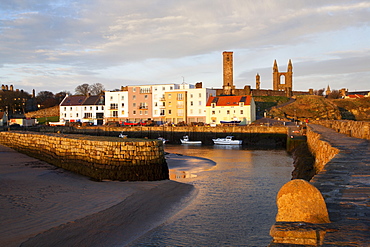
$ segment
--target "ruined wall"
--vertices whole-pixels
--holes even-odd
[[[32,132],[0,132],[0,143],[8,146],[26,154],[40,159],[57,166],[100,181],[104,179],[114,180],[143,181],[148,181],[168,179],[168,168],[164,156],[163,145],[160,141],[152,140],[147,140],[133,141],[129,139],[125,139],[113,137],[103,137],[76,135],[52,134],[44,134]]]
[[[323,125],[328,128],[331,128],[340,133],[348,135],[349,137],[353,137],[357,138],[366,139],[370,140],[370,122],[362,121],[340,120],[317,120],[319,121],[314,121],[311,123]]]

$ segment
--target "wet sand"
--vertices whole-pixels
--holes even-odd
[[[171,180],[151,182],[122,182],[114,181],[94,182],[85,177],[55,167],[44,162],[19,153],[7,147],[0,145],[0,240],[1,246],[123,246],[162,223],[182,209],[195,197],[197,192],[192,185],[175,182]]]

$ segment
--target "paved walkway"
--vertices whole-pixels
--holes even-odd
[[[334,147],[338,148],[340,151],[330,162],[326,164],[323,170],[312,179],[312,184],[318,188],[322,193],[327,205],[331,222],[330,226],[324,239],[324,246],[370,246],[370,142],[367,140],[349,137],[343,134],[340,134],[331,129],[318,125],[310,125],[313,131],[322,135],[322,139],[328,142]]]

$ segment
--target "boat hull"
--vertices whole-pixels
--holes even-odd
[[[214,144],[221,145],[240,145],[242,144],[242,140],[233,140],[229,141],[221,140],[213,139]]]
[[[180,140],[182,144],[202,144],[202,141],[188,141],[181,139]]]

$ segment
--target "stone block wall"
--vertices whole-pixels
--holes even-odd
[[[315,132],[309,127],[308,127],[306,135],[307,137],[307,142],[309,149],[311,153],[315,158],[314,168],[315,170],[315,174],[319,173],[324,167],[326,163],[328,163],[335,155],[339,153],[339,149],[336,148],[331,146],[328,142],[321,138],[321,135]]]
[[[0,143],[8,146],[26,154],[45,161],[56,166],[87,176],[99,181],[106,179],[110,180],[131,181],[150,181],[168,179],[169,177],[167,164],[164,155],[163,145],[160,141],[152,140],[142,140],[136,141],[114,137],[102,137],[78,135],[50,134],[44,134],[32,132],[0,132]]]
[[[316,121],[313,121],[313,123],[322,125],[328,128],[331,128],[335,130],[339,133],[345,134],[351,137],[366,139],[370,140],[370,122],[366,121],[361,121],[341,120],[320,120]]]

